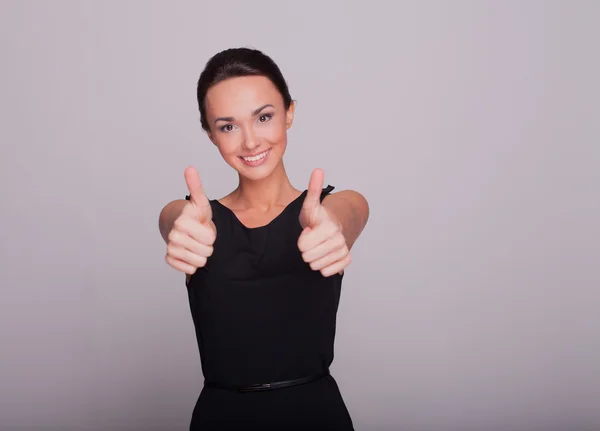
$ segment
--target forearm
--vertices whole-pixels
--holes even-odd
[[[159,218],[159,229],[162,237],[165,242],[167,242],[168,235],[171,230],[173,226],[174,221],[178,218],[187,202],[186,200],[180,199],[171,202],[166,205],[161,211]]]
[[[365,227],[369,216],[369,207],[367,201],[360,193],[352,191],[342,191],[326,197],[323,201],[323,205],[338,221],[342,227],[342,232],[346,240],[346,243],[349,249],[351,248]]]

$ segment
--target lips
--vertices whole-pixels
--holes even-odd
[[[271,150],[271,148],[269,148],[269,149],[251,156],[239,156],[242,161],[247,165],[252,166],[257,166],[261,164],[265,161]]]
[[[268,149],[260,153],[256,154],[252,156],[239,156],[246,161],[252,162],[257,161],[266,156],[270,149]]]

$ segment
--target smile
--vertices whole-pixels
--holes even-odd
[[[246,164],[250,165],[255,166],[262,163],[270,151],[272,149],[270,148],[260,153],[253,156],[247,156],[249,157],[241,156],[240,157]]]

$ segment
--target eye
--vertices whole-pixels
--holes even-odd
[[[263,114],[259,116],[259,121],[263,123],[268,121],[272,118],[272,114]]]
[[[232,124],[228,124],[223,126],[219,129],[223,132],[228,132],[232,131],[234,126]]]

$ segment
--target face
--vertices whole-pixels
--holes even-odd
[[[218,148],[224,160],[242,176],[252,180],[259,180],[269,176],[281,162],[287,143],[287,131],[293,122],[294,103],[291,104],[289,109],[285,110],[283,98],[276,87],[268,78],[261,76],[248,76],[227,79],[215,85],[208,90],[205,100],[206,118],[210,128],[209,137]]]

